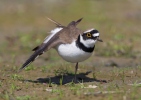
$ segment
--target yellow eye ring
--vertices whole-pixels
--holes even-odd
[[[93,36],[89,33],[85,34],[88,36],[86,37],[90,37],[89,38]]]

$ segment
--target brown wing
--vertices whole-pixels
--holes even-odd
[[[62,31],[60,35],[59,33],[59,39],[62,40],[63,43],[71,43],[72,41],[77,39],[80,33],[81,35],[82,31],[76,27],[80,22],[81,22],[82,18],[78,19],[77,21],[73,21],[69,23],[67,27],[63,30],[63,33]]]
[[[45,51],[50,49],[51,48],[52,48],[61,43],[71,43],[72,41],[72,40],[77,38],[80,33],[81,35],[81,30],[77,29],[76,26],[82,19],[80,19],[76,21],[73,21],[66,27],[63,26],[63,29],[57,33],[52,37],[51,38],[47,43],[42,43],[41,45],[34,48],[33,51],[35,51],[26,61],[19,70],[21,70],[27,66],[32,62],[39,56],[45,52]],[[59,27],[59,24],[61,27],[61,24],[57,23],[56,23]]]
[[[59,35],[59,39],[64,43],[69,43],[69,44],[73,41],[77,39],[80,33],[81,35],[82,31],[74,26],[69,26],[64,30],[65,31],[60,34]]]
[[[70,43],[75,39],[77,39],[78,35],[82,33],[83,32],[79,29],[75,27],[81,22],[82,18],[78,19],[77,21],[73,21],[69,23],[67,27],[63,26],[59,23],[49,18],[48,19],[54,23],[59,27],[59,26],[63,28],[63,29],[53,36],[48,43],[48,45],[45,51],[50,50],[48,49],[53,48],[57,45],[63,43]]]

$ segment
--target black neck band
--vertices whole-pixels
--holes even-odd
[[[89,47],[89,48],[84,45],[84,44],[80,42],[80,34],[76,42],[76,46],[83,50],[83,51],[91,53],[91,51],[92,53],[95,47],[95,44],[94,47]]]

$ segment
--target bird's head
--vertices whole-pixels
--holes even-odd
[[[87,47],[93,47],[97,41],[102,42],[103,42],[99,37],[100,34],[99,33],[96,29],[91,29],[89,30],[88,30],[84,32],[80,35],[80,42],[82,43]]]

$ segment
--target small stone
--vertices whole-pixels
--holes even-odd
[[[47,88],[46,91],[48,92],[52,92],[52,89]]]
[[[97,86],[95,85],[90,85],[87,87],[83,87],[86,88],[97,88]]]

